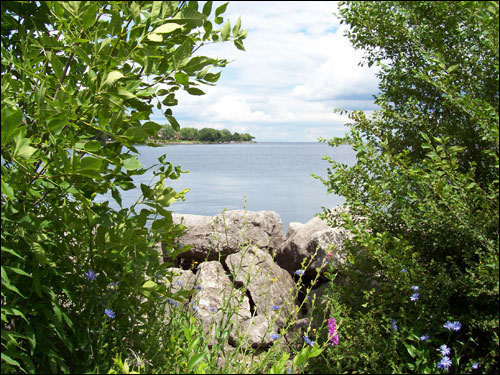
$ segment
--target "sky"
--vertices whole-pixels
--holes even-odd
[[[174,115],[182,127],[227,129],[232,132],[249,133],[259,142],[314,142],[321,138],[330,138],[346,134],[347,115],[341,115],[333,112],[334,108],[359,109],[369,113],[376,108],[373,97],[378,92],[377,85],[376,68],[359,67],[364,51],[356,51],[344,35],[346,28],[333,13],[337,6],[335,1],[303,1],[299,2],[277,1],[231,1],[223,17],[231,21],[231,28],[240,16],[243,29],[248,28],[248,36],[244,41],[245,51],[240,51],[230,42],[205,45],[199,51],[200,55],[227,59],[232,62],[222,69],[221,77],[215,86],[199,86],[207,95],[192,96],[184,92],[177,94],[179,104],[172,108]],[[158,111],[152,120],[161,123],[167,123]],[[211,12],[225,2],[215,1]]]

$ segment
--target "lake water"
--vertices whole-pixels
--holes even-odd
[[[342,204],[344,198],[327,193],[327,188],[318,180],[313,178],[311,174],[326,176],[329,163],[321,159],[325,154],[337,161],[351,165],[355,162],[355,153],[348,145],[334,148],[322,143],[252,143],[250,144],[223,144],[171,145],[155,148],[143,146],[136,147],[140,153],[138,158],[143,165],[148,167],[156,163],[159,156],[166,153],[166,160],[188,172],[184,174],[177,180],[168,180],[169,185],[178,191],[188,188],[190,192],[186,194],[186,202],[177,202],[170,206],[172,212],[214,216],[224,210],[246,209],[250,211],[270,210],[279,214],[282,220],[285,234],[291,221],[307,222],[324,206],[329,208]],[[123,206],[128,207],[135,202],[141,193],[139,189],[122,192]],[[137,185],[141,183],[148,184],[153,176],[151,169],[146,174],[133,178]],[[103,197],[112,201],[111,195]]]

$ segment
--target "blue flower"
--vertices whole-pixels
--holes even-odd
[[[422,335],[420,338],[421,341],[425,341],[429,339],[431,337],[428,335]]]
[[[478,369],[479,365],[477,362],[474,362],[471,367],[472,367],[473,370]]]
[[[401,272],[406,272],[408,271],[404,268],[402,268]]]
[[[170,304],[174,306],[178,306],[179,305],[178,302],[170,298],[167,299],[167,300]]]
[[[411,301],[416,301],[419,297],[419,293],[414,293],[410,298]]]
[[[397,331],[398,329],[397,325],[396,324],[396,320],[394,319],[391,320],[391,325],[392,329]]]
[[[179,241],[178,240],[177,244],[179,248],[183,248],[185,246]]]
[[[216,313],[217,312],[217,308],[215,307],[210,306],[209,309],[209,311]]]
[[[446,346],[448,345],[442,344],[444,345],[441,345],[439,349],[436,350],[440,351],[443,356],[446,356],[450,354],[450,348]]]
[[[178,282],[177,280],[177,285],[181,286],[179,287],[184,287],[184,283],[183,282],[179,280]]]
[[[197,289],[201,291],[202,289],[203,288],[199,285],[196,286],[192,289]]]
[[[300,270],[296,270],[295,274],[298,276],[300,276],[304,274],[304,270],[298,269]]]
[[[444,369],[442,368],[448,369],[451,365],[452,363],[450,359],[446,356],[444,356],[441,360],[441,361],[437,363],[437,367],[440,369]]]
[[[110,309],[105,309],[105,311],[104,311],[107,316],[112,319],[116,318],[115,317],[115,312],[114,312]]]
[[[198,307],[197,307],[193,305],[192,307],[195,312],[198,312]]]
[[[442,326],[445,328],[449,330],[458,331],[460,330],[462,326],[460,322],[456,321],[454,322],[448,321]]]
[[[281,307],[281,305],[272,305],[272,310],[279,310]]]
[[[419,290],[419,286],[412,286],[411,289],[415,291]]]
[[[278,338],[281,336],[275,333],[271,333],[270,336],[270,337],[273,341],[278,339]]]
[[[84,273],[84,274],[87,279],[87,281],[91,281],[96,280],[96,279],[98,275],[91,269],[89,271]]]
[[[303,336],[306,343],[312,347],[314,347],[315,343],[315,342],[311,340],[305,335]]]

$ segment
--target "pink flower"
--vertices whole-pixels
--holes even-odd
[[[329,344],[333,346],[338,345],[339,341],[336,324],[336,319],[334,318],[330,318],[332,319],[328,319],[329,337],[330,342]]]
[[[327,259],[331,259],[329,258],[334,254],[331,252],[327,255]]]

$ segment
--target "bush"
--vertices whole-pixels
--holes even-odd
[[[358,110],[351,113],[350,133],[344,138],[329,141],[330,145],[350,144],[356,152],[358,162],[351,167],[332,161],[325,184],[330,192],[344,196],[352,213],[367,220],[355,225],[347,215],[343,217],[346,226],[355,236],[348,246],[350,253],[349,262],[339,272],[330,292],[336,308],[330,312],[343,320],[339,333],[340,344],[327,350],[321,366],[335,372],[343,371],[432,373],[438,371],[470,372],[477,367],[482,372],[499,372],[498,334],[499,322],[498,212],[498,2],[391,2],[347,2],[340,6],[340,17],[351,26],[347,34],[356,47],[367,49],[366,63],[380,66],[380,95],[375,99],[380,108],[370,119]],[[326,210],[323,217],[334,220]]]
[[[180,251],[174,239],[182,233],[183,226],[173,225],[168,205],[184,196],[166,185],[167,179],[177,179],[182,171],[160,157],[156,180],[149,185],[141,184],[142,196],[132,207],[116,210],[95,201],[96,194],[110,192],[121,208],[120,191],[136,188],[132,178],[147,171],[137,160],[135,144],[145,144],[150,136],[156,136],[162,126],[149,120],[155,102],[175,130],[180,130],[169,106],[176,105],[175,92],[181,88],[194,95],[202,95],[199,84],[214,84],[221,73],[210,73],[209,68],[226,66],[227,61],[201,56],[192,57],[193,52],[206,43],[232,40],[242,50],[246,31],[240,30],[240,20],[231,28],[228,21],[217,31],[209,19],[213,3],[207,2],[199,12],[197,2],[7,2],[2,5],[2,102],[1,106],[2,276],[2,373],[23,372],[103,372],[112,367],[113,359],[126,358],[132,352],[139,354],[151,343],[151,329],[162,315],[162,302],[167,297],[182,301],[187,294],[171,294],[157,279],[165,276],[167,264],[159,265],[157,244],[164,242],[166,255],[175,257]],[[225,4],[215,9],[216,23],[222,24]]]

